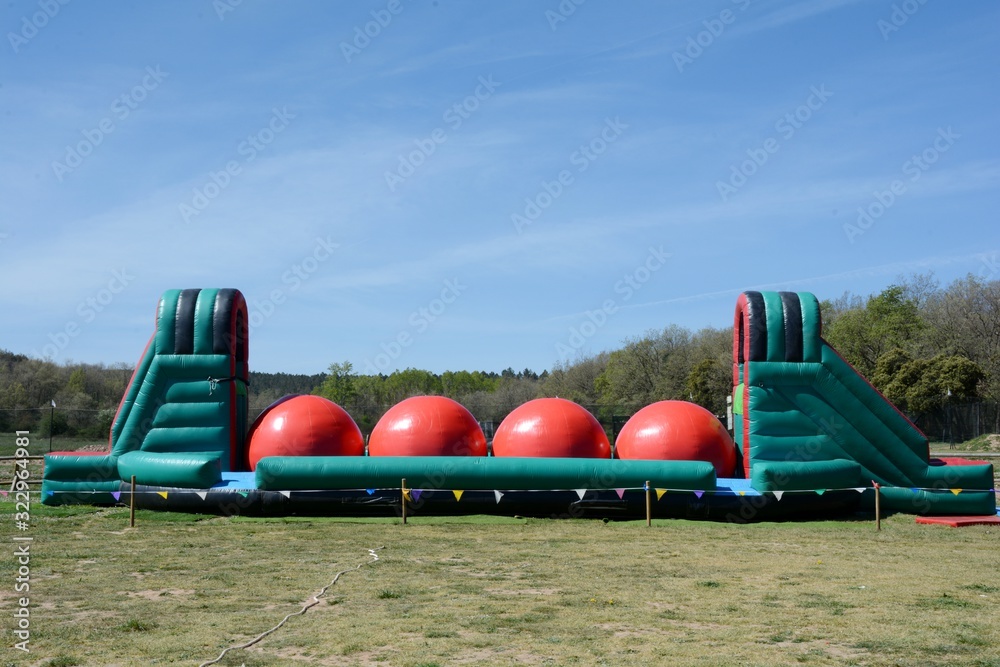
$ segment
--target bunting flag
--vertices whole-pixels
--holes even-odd
[[[409,491],[411,497],[414,502],[418,502],[422,494],[422,490],[418,489],[413,489]]]
[[[401,489],[403,497],[407,500],[412,501],[411,492],[409,489]]]
[[[504,494],[498,490],[494,490],[495,497],[497,505],[500,501]]]
[[[0,495],[2,495],[4,497],[8,497],[9,493],[8,491],[4,490],[0,490]]]
[[[289,491],[280,491],[279,493],[286,498],[290,499],[291,492]]]
[[[854,487],[854,490],[859,493],[864,493],[866,489],[865,487]]]
[[[744,490],[739,490],[737,491],[738,495],[742,497],[746,495],[746,491]]]
[[[452,492],[457,502],[460,501],[462,496],[464,492],[463,490],[452,490]]]
[[[696,497],[700,499],[703,496],[704,492],[703,490],[695,490],[693,492]]]
[[[656,491],[657,500],[659,501],[662,497],[667,491],[666,489],[661,489],[657,488]]]
[[[372,494],[373,496],[376,490],[374,489],[366,489],[366,493],[371,496]]]
[[[780,502],[784,492],[785,491],[774,491],[772,492],[776,499]]]
[[[581,501],[583,499],[587,492],[587,489],[576,489],[575,491]]]
[[[111,494],[114,499],[116,502],[120,500],[121,492],[112,492]]]
[[[51,497],[52,496],[54,495],[54,491],[48,490],[46,492],[47,496]]]
[[[165,499],[167,499],[168,495],[168,492],[164,491],[160,491],[155,493]]]
[[[625,490],[624,488],[617,488],[615,489],[617,496],[618,494],[619,499],[623,499],[623,497]]]
[[[826,491],[826,489],[816,489],[815,491],[817,495],[818,495],[822,496]]]
[[[242,496],[243,498],[247,498],[249,496],[249,492],[245,491],[238,491],[238,494]]]
[[[651,488],[647,485],[649,484],[644,483],[643,490],[645,491],[649,491],[650,489]]]
[[[911,492],[912,492],[916,494],[917,493],[921,490],[920,489],[916,487],[912,487],[910,488]]]
[[[961,494],[962,490],[963,489],[959,488],[957,489],[950,489],[951,492],[955,495]]]

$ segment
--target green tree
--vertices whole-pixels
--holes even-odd
[[[945,404],[971,401],[979,397],[978,387],[985,375],[979,366],[965,357],[941,354],[929,359],[913,359],[900,364],[885,388],[885,395],[901,409],[913,413],[918,413],[941,409]],[[902,355],[893,354],[897,361],[902,360]]]
[[[715,415],[724,415],[727,409],[726,398],[732,391],[732,373],[729,367],[724,367],[714,358],[706,358],[694,365],[687,378],[686,385],[689,400],[707,409]]]
[[[595,385],[597,380],[608,366],[609,355],[603,352],[597,355],[582,358],[573,363],[556,364],[546,378],[540,382],[537,395],[549,397],[557,396],[583,404],[590,405],[598,403],[600,394]]]
[[[905,297],[905,289],[894,284],[877,295],[869,297],[864,308],[855,308],[841,313],[824,331],[825,338],[865,377],[873,377],[878,360],[883,354],[895,348],[908,349],[912,347],[916,336],[925,326],[918,310],[916,299]]]
[[[341,363],[332,363],[329,367],[328,376],[315,392],[318,395],[326,398],[341,406],[351,405],[355,401],[356,395],[355,383],[357,378],[353,373],[353,366],[349,360]]]
[[[928,300],[927,308],[930,348],[936,352],[964,356],[978,364],[985,373],[983,393],[993,400],[1000,400],[1000,281],[983,279],[970,275],[952,283],[948,288],[931,296]]]

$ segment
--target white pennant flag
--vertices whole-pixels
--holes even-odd
[[[497,490],[494,490],[497,505],[499,503],[504,494]]]
[[[280,491],[279,493],[286,498],[290,498],[290,491]]]
[[[780,502],[783,495],[784,491],[774,491],[772,492],[778,501]]]
[[[196,496],[197,494],[202,501],[206,500],[207,496],[207,492],[203,491],[196,491]]]
[[[587,489],[576,489],[575,491],[581,501],[583,499],[587,492]]]

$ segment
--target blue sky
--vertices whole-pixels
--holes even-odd
[[[824,298],[877,292],[905,273],[932,271],[943,283],[970,273],[997,277],[1000,134],[997,130],[1000,7],[992,2],[844,0],[655,2],[407,0],[339,3],[212,0],[118,4],[39,0],[6,2],[2,12],[0,198],[0,348],[75,362],[135,362],[152,330],[156,299],[170,287],[237,287],[251,307],[251,368],[264,371],[321,372],[333,361],[351,361],[360,373],[414,367],[433,370],[551,368],[555,363],[621,346],[623,340],[673,323],[694,329],[730,324],[737,294],[748,288],[804,289]]]

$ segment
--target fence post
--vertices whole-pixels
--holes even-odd
[[[876,482],[873,481],[874,490],[875,494],[875,506],[876,526],[876,530],[879,531],[881,530],[881,513],[880,490],[880,485]]]
[[[651,492],[650,481],[647,480],[645,483],[645,490],[646,512],[646,519],[647,527],[651,527]]]
[[[135,510],[136,476],[132,474],[130,482],[130,527],[134,528],[135,524]]]
[[[402,518],[402,523],[405,525],[407,522],[407,496],[406,479],[402,477],[401,484],[401,496]]]

